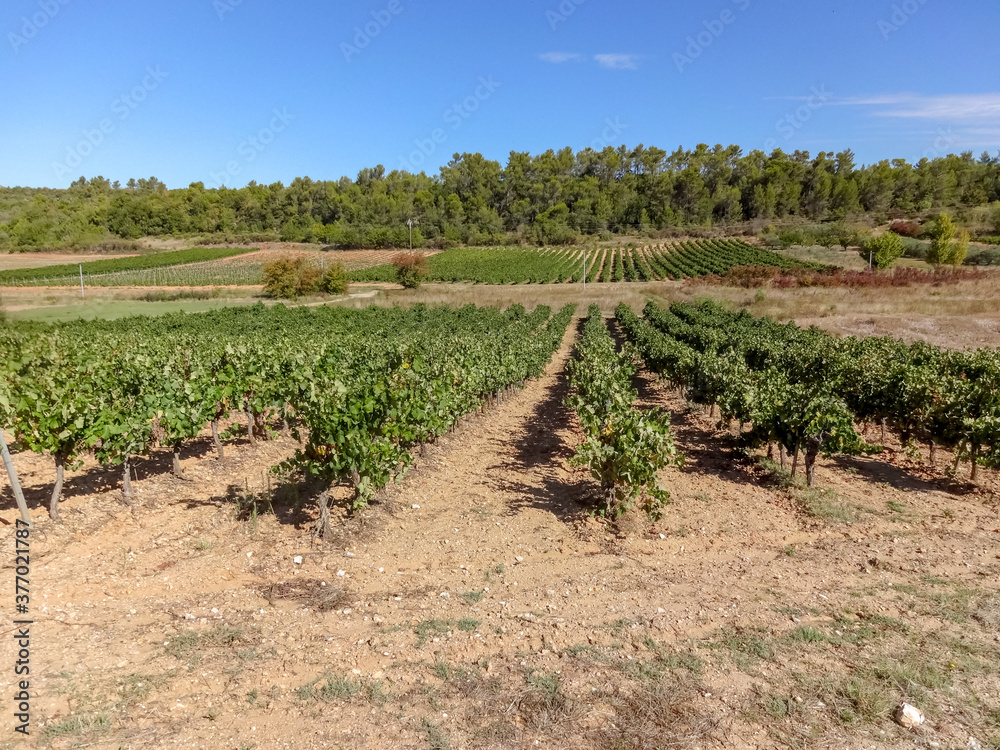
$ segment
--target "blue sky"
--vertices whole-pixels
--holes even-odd
[[[5,93],[0,129],[0,184],[61,187],[81,175],[119,179],[154,175],[175,188],[200,180],[210,187],[311,177],[332,180],[375,164],[435,172],[456,152],[477,151],[504,163],[509,152],[641,143],[667,148],[736,143],[746,150],[855,150],[859,162],[1000,149],[1000,49],[994,37],[1000,10],[995,0],[861,0],[650,2],[631,0],[510,0],[504,3],[475,0],[372,0],[331,3],[318,0],[174,0],[168,4],[115,0],[7,0],[0,11],[0,87]]]

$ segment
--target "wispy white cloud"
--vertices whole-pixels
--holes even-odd
[[[928,96],[912,94],[900,94],[865,97],[849,97],[833,102],[842,105],[874,108],[875,116],[894,118],[931,120],[955,123],[967,123],[994,124],[1000,117],[1000,93],[983,93],[981,94],[963,94]]]
[[[578,53],[558,52],[548,52],[539,56],[541,60],[549,63],[558,64],[569,62],[583,62],[584,56]]]
[[[602,67],[614,70],[633,70],[638,68],[638,55],[630,54],[598,54],[593,57]]]

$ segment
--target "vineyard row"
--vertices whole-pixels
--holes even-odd
[[[866,444],[857,430],[858,423],[875,423],[895,432],[905,446],[916,440],[929,444],[933,463],[938,445],[954,450],[957,465],[962,458],[969,460],[974,481],[981,465],[1000,466],[1000,351],[985,349],[969,353],[943,349],[921,342],[908,345],[892,337],[836,338],[816,328],[805,329],[740,312],[735,314],[710,301],[697,305],[675,303],[665,310],[649,302],[642,319],[624,304],[616,309],[616,318],[627,338],[635,344],[650,368],[684,390],[691,401],[720,410],[721,417],[751,428],[740,433],[747,445],[776,445],[796,459],[803,452],[808,482],[813,483],[816,457],[821,454],[876,452],[882,447]]]
[[[198,314],[73,323],[50,327],[28,324],[7,327],[0,336],[0,405],[5,427],[15,435],[16,447],[53,457],[56,470],[49,515],[57,519],[64,471],[90,452],[103,466],[121,466],[123,495],[132,498],[130,466],[134,459],[162,446],[173,453],[175,474],[183,477],[179,458],[182,447],[210,425],[219,459],[225,454],[218,427],[224,418],[244,418],[251,443],[267,435],[268,422],[276,417],[303,429],[304,445],[282,469],[332,482],[347,482],[353,489],[352,507],[361,508],[412,459],[411,449],[446,432],[460,416],[480,408],[487,400],[539,374],[561,341],[574,311],[570,305],[555,315],[543,305],[528,313],[518,305],[505,311],[469,306],[458,309],[417,306],[409,310],[263,307],[259,305]]]
[[[439,282],[470,282],[488,284],[546,284],[582,282],[584,273],[584,252],[586,252],[586,281],[591,282],[623,282],[656,281],[725,273],[734,267],[751,266],[788,269],[811,266],[735,239],[687,241],[650,247],[592,248],[585,251],[579,248],[552,249],[504,248],[493,249],[471,248],[449,250],[429,258],[429,280]],[[390,282],[395,280],[395,268],[389,264],[351,272],[351,280],[357,282]]]

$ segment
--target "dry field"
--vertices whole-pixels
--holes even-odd
[[[28,268],[37,268],[70,263],[84,263],[102,260],[112,260],[117,258],[134,257],[129,255],[108,255],[86,254],[56,253],[12,253],[8,254],[0,254],[0,271],[13,270]]]
[[[43,517],[52,469],[48,458],[14,455],[39,523],[32,539],[34,740],[20,745],[59,748],[620,748],[932,748],[1000,747],[1000,513],[1000,477],[988,470],[977,487],[945,471],[893,445],[884,457],[821,460],[816,491],[731,450],[727,430],[647,376],[637,383],[644,404],[670,407],[686,466],[662,474],[674,501],[659,524],[635,515],[616,527],[589,516],[595,487],[585,472],[567,466],[581,432],[563,401],[574,325],[545,375],[428,448],[407,475],[364,514],[343,521],[336,539],[312,540],[314,489],[270,479],[265,471],[295,450],[293,439],[279,436],[252,449],[237,436],[222,463],[213,458],[208,435],[183,457],[187,482],[170,477],[166,453],[138,465],[138,503],[132,510],[119,504],[115,476],[90,463],[68,476],[61,527]],[[894,725],[890,711],[904,698],[924,709],[929,721],[915,733]],[[10,553],[13,510],[0,512]],[[10,694],[12,673],[4,673],[3,692]]]
[[[278,245],[274,246],[264,243],[260,251],[209,262],[215,266],[231,265],[245,265],[262,266],[266,263],[285,257],[303,257],[313,259],[316,263],[324,260],[328,263],[341,262],[347,270],[356,270],[389,263],[392,257],[400,252],[396,250],[366,250],[322,251],[315,245]],[[200,266],[205,264],[191,264]],[[431,255],[435,253],[425,253]]]
[[[721,289],[713,290],[693,284],[687,289],[691,294],[717,297],[747,309],[755,315],[766,315],[782,321],[794,320],[800,325],[815,325],[840,335],[890,335],[907,341],[924,340],[937,345],[955,348],[1000,347],[1000,272],[991,271],[985,280],[935,286],[919,285],[901,288],[876,289],[816,288],[789,290],[778,289],[750,290]]]

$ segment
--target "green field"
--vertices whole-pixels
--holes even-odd
[[[674,280],[711,274],[722,274],[736,266],[763,266],[785,268],[819,266],[788,258],[735,239],[674,242],[660,245],[611,248],[590,248],[587,252],[586,278],[588,282],[620,282]],[[552,249],[516,248],[466,248],[450,250],[430,257],[428,282],[470,282],[488,284],[539,284],[581,282],[584,274],[584,249],[573,247]],[[395,281],[395,268],[389,264],[351,272],[351,281]]]
[[[16,321],[32,321],[46,323],[59,323],[77,320],[110,320],[139,315],[156,316],[178,312],[195,313],[215,310],[220,308],[254,304],[261,300],[253,298],[219,298],[215,299],[195,300],[189,299],[151,302],[139,300],[107,300],[83,301],[78,304],[60,305],[52,305],[10,312],[6,314],[9,319]]]
[[[223,259],[253,252],[257,248],[191,248],[183,250],[87,262],[80,264],[74,263],[32,268],[15,269],[0,272],[0,285],[14,286],[29,285],[56,286],[77,284],[81,270],[88,285],[109,286],[129,285],[127,280],[131,275],[140,278],[155,278],[158,272],[164,279],[179,266]]]

